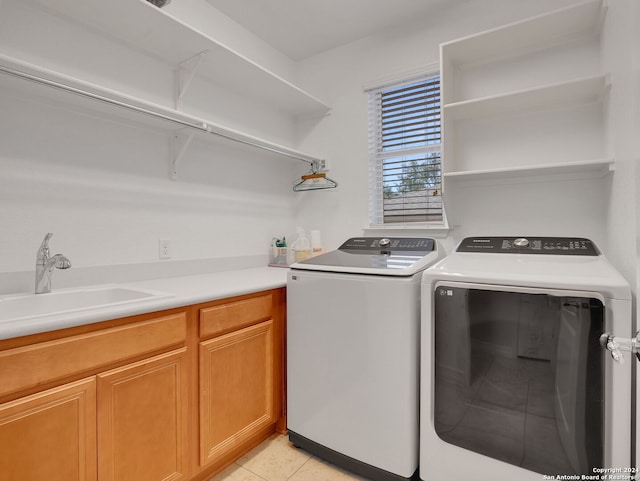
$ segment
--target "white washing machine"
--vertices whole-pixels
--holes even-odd
[[[602,346],[603,333],[627,338],[631,336],[631,292],[628,284],[590,240],[579,238],[542,238],[484,237],[464,239],[453,253],[424,273],[422,281],[420,476],[424,481],[441,480],[539,481],[543,479],[633,479],[631,448],[632,396],[632,360],[617,365]]]
[[[370,479],[383,481],[405,479],[417,476],[418,454],[420,281],[423,270],[442,257],[435,240],[427,238],[381,238],[361,237],[347,240],[339,249],[293,265],[287,280],[287,421],[290,440],[297,446]]]

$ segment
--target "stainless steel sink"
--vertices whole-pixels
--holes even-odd
[[[0,296],[0,322],[46,316],[52,316],[86,310],[103,308],[158,299],[172,296],[172,294],[161,292],[115,285],[106,285],[87,288],[63,289],[44,294],[28,294]]]

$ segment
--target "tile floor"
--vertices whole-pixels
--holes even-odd
[[[275,435],[269,438],[209,481],[347,481],[351,480],[366,481],[366,479],[347,472],[311,455],[303,450],[295,448],[288,440],[287,436]]]

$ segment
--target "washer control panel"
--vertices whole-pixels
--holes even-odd
[[[519,254],[571,255],[586,256],[599,256],[598,248],[589,239],[581,238],[549,237],[469,237],[460,242],[456,250],[458,252],[512,253]]]
[[[381,251],[390,252],[420,252],[427,253],[434,250],[434,240],[430,238],[398,237],[389,238],[367,237],[351,238],[344,242],[338,250],[355,253],[377,253]]]

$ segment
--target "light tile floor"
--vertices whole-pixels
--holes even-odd
[[[269,438],[209,481],[347,481],[351,480],[360,481],[367,481],[366,479],[340,469],[293,446],[285,435],[274,435]]]

